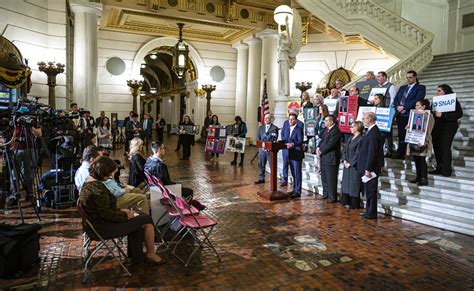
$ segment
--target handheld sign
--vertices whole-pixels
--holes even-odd
[[[329,113],[331,116],[335,112],[337,107],[338,99],[331,99],[325,98],[323,102],[328,108]]]
[[[432,105],[433,111],[440,112],[452,112],[456,110],[456,93],[451,93],[453,94],[449,94],[440,96],[434,96],[433,99],[433,103]]]
[[[376,115],[377,119],[376,123],[380,130],[380,131],[385,132],[390,132],[394,115],[395,111],[395,108],[391,107],[377,107],[376,111]]]
[[[381,94],[385,96],[387,89],[388,88],[372,88],[369,94],[368,101],[373,102],[375,94]]]
[[[367,112],[376,112],[377,107],[369,106],[362,106],[358,108],[358,112],[356,120],[358,121],[362,121],[362,119],[363,115]]]

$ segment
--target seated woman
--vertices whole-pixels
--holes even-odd
[[[136,187],[141,188],[145,186],[145,182],[146,178],[144,174],[144,168],[146,160],[142,157],[143,151],[143,140],[138,137],[134,137],[130,142],[129,156],[130,162],[130,168],[128,184]]]
[[[128,256],[132,259],[134,263],[141,263],[144,258],[146,262],[159,265],[165,261],[156,254],[154,246],[154,230],[152,218],[148,215],[127,209],[119,209],[117,206],[117,199],[107,188],[104,183],[117,169],[116,163],[111,159],[107,157],[100,157],[90,166],[90,174],[83,186],[80,193],[80,201],[90,221],[94,226],[97,231],[104,239],[108,239],[127,235],[128,247]],[[146,251],[146,257],[143,256],[143,243],[145,243]]]

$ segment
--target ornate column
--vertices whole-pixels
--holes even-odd
[[[239,43],[232,46],[237,50],[237,61],[236,84],[236,88],[235,111],[235,115],[240,115],[246,121],[246,114],[247,92],[247,86],[248,64],[248,58],[249,46],[243,43]]]
[[[246,119],[244,120],[247,124],[248,132],[247,136],[251,144],[255,143],[257,135],[258,126],[259,126],[257,118],[258,107],[260,103],[260,97],[261,93],[260,90],[261,68],[262,45],[262,41],[258,38],[251,37],[253,38],[248,39],[245,41],[249,46],[248,74],[247,83],[247,94],[246,115]]]
[[[55,109],[56,108],[55,103],[55,96],[56,76],[59,74],[64,72],[64,69],[65,65],[60,63],[48,62],[48,64],[41,62],[37,63],[39,67],[39,71],[44,72],[47,76],[47,84],[49,88],[48,104],[53,108]]]
[[[72,0],[70,4],[71,9],[74,15],[74,49],[73,72],[73,99],[79,106],[91,111],[93,116],[98,114],[98,44],[97,40],[98,26],[98,20],[102,13],[102,4],[78,0]]]
[[[267,29],[257,34],[257,35],[262,41],[262,60],[261,69],[260,84],[261,92],[259,96],[261,97],[263,92],[264,74],[266,74],[267,80],[267,92],[269,100],[270,106],[270,111],[274,112],[275,99],[278,93],[278,40],[279,36],[277,30]]]

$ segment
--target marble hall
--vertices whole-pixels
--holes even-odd
[[[199,143],[193,148],[190,161],[179,160],[181,152],[173,152],[177,139],[173,136],[165,137],[168,152],[166,159],[172,178],[195,190],[195,197],[208,207],[206,212],[217,218],[218,224],[210,237],[222,259],[221,263],[208,248],[203,248],[187,269],[172,255],[158,248],[159,254],[167,258],[167,263],[161,266],[142,265],[132,268],[132,276],[127,276],[121,272],[116,262],[110,261],[101,264],[86,283],[82,283],[82,259],[81,255],[82,231],[81,220],[75,208],[57,209],[43,208],[41,215],[42,221],[40,263],[27,273],[16,279],[0,280],[0,289],[15,288],[22,290],[57,290],[117,288],[166,288],[292,290],[338,290],[342,289],[363,290],[417,290],[431,288],[442,290],[470,290],[474,285],[474,237],[463,235],[380,214],[377,220],[364,220],[359,217],[360,210],[349,210],[337,204],[329,204],[318,195],[304,192],[301,199],[269,203],[260,201],[255,193],[269,185],[254,185],[257,171],[257,163],[250,164],[255,148],[248,151],[243,167],[230,165],[231,154],[222,155],[217,162],[211,162],[203,152],[203,144]],[[18,220],[18,212],[14,207],[1,214],[2,221]],[[31,207],[24,203],[27,222],[37,222]],[[185,239],[177,253],[185,252],[190,242]],[[111,153],[125,162],[121,151]],[[122,178],[126,178],[127,172],[122,172]]]

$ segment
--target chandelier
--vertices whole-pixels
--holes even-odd
[[[182,79],[185,75],[185,74],[188,69],[188,56],[189,52],[188,45],[185,44],[182,38],[182,31],[184,24],[182,23],[178,23],[179,31],[179,39],[174,48],[173,55],[173,64],[172,69],[175,73],[177,75],[178,79]]]

